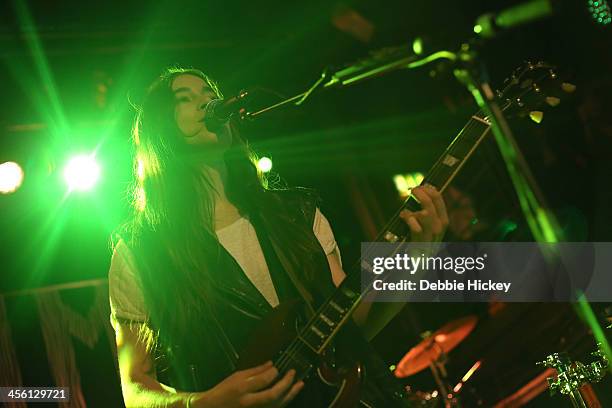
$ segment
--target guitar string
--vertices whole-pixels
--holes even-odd
[[[304,334],[307,333],[308,328],[314,325],[315,322],[320,319],[320,315],[326,311],[325,309],[329,307],[329,302],[326,302],[321,309],[313,317],[310,322],[306,325],[302,331],[301,336],[304,340],[297,339],[293,341],[283,354],[277,363],[277,368],[282,372],[289,367],[289,363],[298,355],[301,346],[307,346],[300,344],[304,341],[306,341]],[[445,170],[440,164],[440,161],[438,161],[423,182],[424,183],[433,179],[440,173],[440,169]],[[469,122],[462,130],[460,133],[466,134],[475,128],[478,123],[473,122]],[[388,225],[394,225],[397,220],[399,212],[405,207],[403,205],[392,220]],[[332,294],[332,300],[334,297]],[[409,200],[407,199],[405,203]]]
[[[288,368],[291,361],[299,352],[301,347],[308,347],[302,342],[306,341],[304,334],[307,333],[309,327],[313,326],[316,321],[319,320],[319,316],[324,313],[329,306],[329,301],[323,304],[322,306],[300,332],[300,336],[303,339],[297,338],[292,341],[276,364],[279,371],[283,372]],[[481,123],[471,120],[462,130],[460,133],[466,134],[470,131],[474,130]],[[424,180],[423,183],[427,180],[431,180],[439,171],[439,169],[443,169],[438,161]],[[395,224],[399,217],[399,213],[404,209],[404,204],[388,224],[388,226]],[[378,241],[383,235],[387,228],[377,238]],[[335,294],[330,299],[330,300],[334,298]],[[481,113],[480,111],[475,114]],[[408,198],[405,203],[410,199]]]
[[[448,172],[448,170],[442,163],[442,157],[453,152],[453,148],[457,145],[458,142],[465,141],[465,139],[461,140],[461,138],[482,124],[482,122],[475,119],[474,116],[481,118],[484,116],[481,109],[473,115],[470,121],[460,132],[456,138],[447,149],[433,167],[421,184],[422,185],[437,178],[441,172]],[[402,210],[409,199],[407,199],[387,226],[377,238],[377,241],[389,230],[393,231],[398,225],[403,225],[404,221],[399,219],[398,215]],[[506,110],[526,94],[535,90],[531,87],[523,89],[515,98],[508,98],[501,107],[502,112]],[[479,132],[479,136],[473,140],[467,139],[472,145],[480,142],[490,128],[490,124],[489,127],[483,131]],[[460,159],[463,163],[470,158],[472,152],[469,152]],[[536,81],[538,82],[547,76],[551,75],[550,70],[548,73],[537,78]],[[502,94],[506,93],[509,87],[516,85],[510,83],[504,90]],[[403,237],[397,242],[405,242],[409,235]],[[368,250],[366,247],[365,256],[367,258]],[[455,175],[451,173],[450,177],[453,179]]]
[[[301,332],[302,339],[295,339],[292,343],[286,350],[278,361],[277,363],[277,367],[280,371],[284,371],[288,366],[291,361],[299,353],[300,347],[309,346],[302,343],[306,341],[305,336],[309,327],[313,326],[316,321],[320,319],[320,315],[326,312],[325,308],[329,308],[329,300],[317,312]],[[434,166],[422,183],[424,183],[433,179],[440,173],[440,170],[446,170],[442,167],[440,159]],[[473,130],[480,125],[480,123],[472,119],[461,131],[458,137],[462,134],[466,134]],[[399,220],[397,214],[405,207],[402,206],[392,221],[387,225],[392,225]],[[448,150],[452,151],[452,146],[457,144],[454,142]],[[475,115],[482,114],[479,110]]]
[[[313,326],[316,321],[319,320],[319,316],[324,313],[329,306],[329,301],[324,303],[321,307],[299,333],[301,338],[294,339],[277,362],[277,368],[279,372],[283,372],[288,368],[291,361],[300,351],[300,347],[307,346],[302,344],[306,340],[304,336],[309,327]],[[470,121],[460,132],[465,134],[477,127],[479,123]],[[399,214],[404,208],[405,203],[409,200],[409,197],[386,226],[393,226],[399,217]],[[423,183],[427,180],[431,180],[435,175],[437,170],[441,168],[438,161],[432,169],[432,170],[424,180]],[[381,240],[385,231],[386,231],[390,228],[385,228],[376,240]],[[335,294],[330,299],[330,300],[334,298]]]
[[[329,301],[324,303],[322,307],[304,327],[300,332],[300,338],[293,340],[291,344],[287,348],[281,357],[277,362],[277,369],[282,372],[287,368],[290,362],[299,352],[303,342],[306,341],[306,334],[310,327],[314,326],[315,322],[320,319],[320,315],[324,313],[329,306]],[[438,161],[423,182],[433,179],[439,171],[436,170],[440,169],[440,162]],[[467,134],[472,128],[476,127],[474,123],[470,121],[462,130],[460,133]],[[399,217],[399,212],[404,208],[404,204],[388,224],[388,226],[393,226]],[[387,230],[390,228],[387,228],[383,230],[383,232]],[[334,298],[333,294],[330,300]],[[408,198],[405,203],[409,200]]]
[[[279,372],[283,372],[288,368],[290,362],[299,351],[300,347],[304,347],[309,345],[303,344],[305,340],[300,339],[305,334],[307,329],[313,325],[326,310],[329,306],[330,308],[329,301],[335,297],[337,291],[331,296],[329,300],[325,302],[313,316],[300,332],[300,336],[294,339],[290,345],[285,350],[276,364]],[[436,163],[422,183],[422,184],[427,180],[431,180],[440,166]],[[409,200],[407,199],[393,217],[391,222],[386,225],[393,225],[399,217],[399,213],[403,210],[405,203]],[[478,123],[470,121],[462,130],[459,134],[466,132],[466,133]],[[522,98],[526,94],[534,90],[530,87],[519,94],[518,98]],[[504,111],[514,103],[508,101],[506,106],[501,109]],[[502,93],[503,95],[512,85],[510,82],[506,87]],[[383,231],[375,240],[381,240],[385,231],[384,229]],[[482,109],[472,116],[479,116],[483,114]],[[538,81],[550,75],[548,72],[545,76],[538,78]],[[522,73],[519,77],[523,75]]]

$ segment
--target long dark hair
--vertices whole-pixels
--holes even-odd
[[[138,271],[150,320],[147,325],[172,337],[187,330],[194,317],[202,312],[203,298],[207,292],[210,260],[219,254],[213,253],[218,248],[214,241],[214,191],[210,181],[192,158],[174,119],[174,96],[171,89],[173,81],[179,75],[193,75],[203,79],[219,97],[223,97],[216,83],[202,72],[194,69],[172,68],[166,70],[149,88],[143,103],[137,110],[132,132],[134,151],[134,180],[131,193],[133,213],[130,220],[120,231],[121,236],[133,250],[139,267]],[[244,216],[267,206],[267,181],[255,164],[256,156],[239,135],[236,128],[232,126],[232,143],[223,156],[227,170],[226,195]],[[149,346],[155,345],[158,336],[148,337]]]
[[[174,118],[175,102],[171,87],[176,76],[187,74],[200,77],[221,97],[219,89],[215,82],[199,70],[175,68],[165,71],[150,87],[142,105],[138,110],[133,127],[134,163],[134,181],[132,191],[133,213],[130,221],[121,228],[119,234],[133,250],[149,320],[137,326],[147,347],[158,356],[165,353],[165,347],[186,336],[192,335],[208,312],[206,297],[210,293],[212,278],[224,271],[214,269],[221,252],[214,229],[214,193],[212,184],[201,170],[201,162],[192,160],[191,147],[184,142]],[[285,189],[276,178],[270,187],[267,178],[257,168],[255,154],[232,125],[231,144],[223,156],[227,173],[224,187],[227,198],[235,205],[243,216],[249,217],[253,215],[264,221],[267,232],[284,245],[284,254],[301,274],[293,280],[302,296],[312,300],[312,290],[321,283],[318,269],[305,267],[312,263],[313,255],[317,250],[323,257],[323,269],[327,267],[324,254],[312,230],[312,224],[296,221],[294,207],[283,199],[279,189]],[[327,271],[323,281],[332,279]]]

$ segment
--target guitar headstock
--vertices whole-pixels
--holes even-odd
[[[528,61],[514,71],[510,77],[505,80],[504,87],[496,92],[502,108],[506,114],[520,116],[529,116],[535,123],[541,123],[544,114],[543,107],[547,106],[554,107],[561,103],[562,98],[575,91],[576,86],[561,79],[554,66],[543,62],[532,63]]]

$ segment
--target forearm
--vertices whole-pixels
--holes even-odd
[[[123,395],[126,408],[156,408],[160,407],[167,408],[185,408],[189,399],[193,393],[181,392],[177,392],[171,388],[165,386],[153,378],[146,376],[142,376],[138,378],[135,378],[128,382],[122,382]]]

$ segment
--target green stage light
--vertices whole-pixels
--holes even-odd
[[[64,170],[64,178],[68,185],[70,191],[76,190],[81,191],[86,191],[91,189],[95,185],[99,178],[100,174],[100,168],[92,155],[79,155],[70,159]]]
[[[258,169],[263,172],[265,173],[269,172],[272,168],[272,160],[267,157],[262,157],[262,158],[258,160],[257,165]]]
[[[11,161],[0,164],[0,194],[8,194],[14,192],[19,188],[22,183],[24,177],[24,173],[21,167],[16,163]]]
[[[413,52],[417,55],[421,55],[423,52],[423,39],[420,37],[416,37],[412,44]]]

